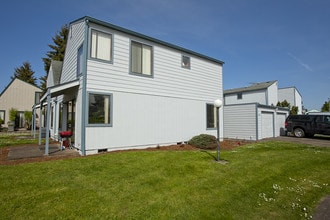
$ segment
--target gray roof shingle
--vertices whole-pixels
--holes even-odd
[[[224,90],[224,95],[229,94],[243,92],[254,91],[267,89],[268,87],[277,82],[277,80],[275,80],[273,81],[263,82],[259,83],[255,83],[250,86],[246,87],[236,88],[234,89]]]

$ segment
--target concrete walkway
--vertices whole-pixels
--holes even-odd
[[[44,157],[45,156],[45,146],[43,145],[22,145],[24,146],[10,147],[8,151],[7,160],[14,160],[32,158]],[[79,155],[79,154],[75,149],[71,149],[67,148],[63,150],[61,150],[59,145],[57,144],[53,144],[49,146],[49,155],[47,156],[60,156],[75,155]]]

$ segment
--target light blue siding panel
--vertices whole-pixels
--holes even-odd
[[[230,138],[252,140],[256,140],[257,125],[256,118],[256,104],[252,104],[238,105],[234,105],[224,106],[224,138]]]
[[[81,45],[83,43],[84,37],[84,27],[85,23],[86,22],[82,21],[81,22],[73,24],[70,27],[68,37],[66,50],[65,54],[65,58],[63,62],[62,73],[60,82],[61,84],[75,80],[77,75],[77,53],[78,49]]]

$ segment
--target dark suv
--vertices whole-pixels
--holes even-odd
[[[317,113],[319,114],[299,115],[289,115],[286,120],[285,123],[285,127],[287,132],[293,134],[297,137],[301,138],[302,137],[311,137],[317,134],[330,135],[330,113]]]

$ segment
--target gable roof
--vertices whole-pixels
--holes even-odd
[[[224,91],[225,96],[227,94],[237,93],[244,92],[253,91],[264,90],[266,89],[273,84],[277,82],[277,80],[272,81],[258,83],[255,83],[250,86],[246,87],[237,88],[233,89],[225,90]]]
[[[20,81],[36,88],[40,90],[42,90],[37,86],[32,84],[24,81],[16,77],[15,76],[12,80],[5,88],[1,93],[0,96],[0,98],[11,85],[15,80],[19,80]]]
[[[133,31],[114,25],[110,23],[106,22],[87,16],[85,16],[70,23],[70,25],[83,20],[87,23],[90,22],[116,30],[133,36],[148,40],[149,41],[175,49],[183,52],[189,54],[212,61],[219,64],[223,65],[225,63],[222,61],[214,58],[195,52],[167,42],[148,36],[141,34],[137,32]]]

